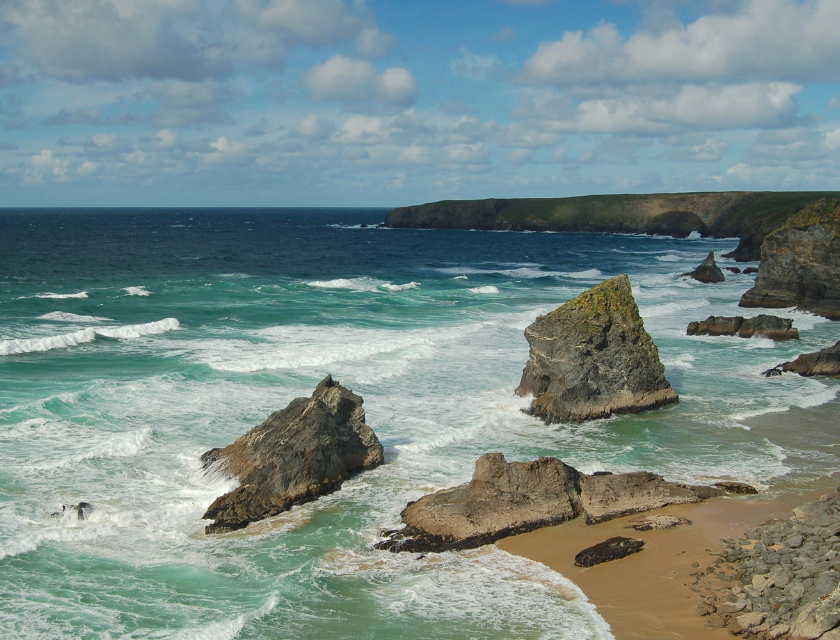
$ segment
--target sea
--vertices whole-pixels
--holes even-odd
[[[838,340],[838,325],[792,309],[773,312],[793,319],[802,339],[778,344],[766,339],[686,337],[686,324],[713,315],[758,314],[736,304],[755,276],[727,273],[726,283],[706,285],[681,277],[714,250],[721,267],[736,265],[722,257],[738,240],[599,234],[380,229],[384,209],[7,209],[0,211],[0,636],[5,638],[142,639],[608,639],[611,629],[575,583],[540,564],[490,547],[438,554],[394,554],[373,549],[382,531],[398,527],[407,501],[469,480],[478,456],[500,451],[512,462],[554,455],[584,472],[650,470],[677,482],[701,483],[735,478],[774,493],[824,477],[840,469],[837,434],[810,424],[794,437],[770,438],[747,425],[753,417],[834,402],[840,381],[793,376],[763,378],[762,370]],[[660,410],[580,424],[545,425],[522,412],[528,401],[513,394],[529,354],[523,331],[536,318],[607,278],[625,273],[680,403]],[[203,473],[198,457],[209,448],[225,446],[297,397],[308,396],[327,373],[364,398],[367,421],[385,447],[386,464],[345,482],[340,491],[234,533],[205,536],[202,515],[213,499],[237,486],[230,478]],[[84,520],[70,506],[83,501],[94,507]]]

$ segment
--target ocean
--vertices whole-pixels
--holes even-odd
[[[553,455],[585,472],[647,470],[693,484],[735,478],[775,492],[823,477],[840,469],[836,437],[812,425],[795,439],[774,442],[744,424],[752,417],[835,400],[840,381],[792,376],[764,379],[762,370],[837,341],[837,325],[806,313],[784,310],[773,313],[794,319],[802,340],[776,344],[764,339],[686,337],[686,324],[713,315],[757,315],[736,305],[754,277],[729,273],[723,284],[705,285],[681,277],[714,249],[721,267],[735,264],[719,256],[738,241],[600,234],[403,230],[377,228],[386,212],[381,209],[0,210],[0,636],[17,638],[246,639],[308,638],[389,639],[599,639],[612,637],[608,626],[574,583],[546,567],[494,548],[420,556],[375,551],[380,530],[399,526],[399,513],[410,499],[469,480],[477,457],[498,450],[512,462]],[[520,412],[529,402],[513,395],[529,352],[522,332],[535,318],[606,278],[628,273],[642,315],[681,402],[661,410],[578,425],[545,425]],[[212,500],[234,486],[229,479],[202,473],[199,454],[229,443],[296,397],[309,395],[327,373],[364,398],[368,422],[386,449],[386,465],[348,481],[340,491],[238,532],[206,537],[201,516]],[[88,520],[61,508],[82,501],[95,506]]]

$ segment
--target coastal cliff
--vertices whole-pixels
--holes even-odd
[[[740,237],[740,244],[731,256],[740,261],[757,260],[765,237],[797,212],[824,197],[840,197],[836,192],[711,192],[707,193],[598,195],[564,198],[530,198],[514,199],[450,200],[392,209],[386,216],[383,226],[395,228],[413,228],[638,233],[645,233],[685,237],[694,232],[713,237]]]

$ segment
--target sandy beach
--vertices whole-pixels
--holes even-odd
[[[705,619],[695,613],[695,607],[702,599],[690,588],[695,579],[691,574],[713,564],[722,537],[738,537],[751,527],[772,519],[789,517],[793,508],[836,489],[838,478],[826,477],[817,481],[803,482],[795,487],[786,482],[783,489],[751,496],[729,496],[694,505],[674,505],[650,512],[688,518],[693,523],[668,530],[640,532],[625,528],[638,514],[587,527],[582,519],[498,541],[497,546],[504,550],[542,563],[563,574],[579,586],[611,626],[617,640],[693,640],[733,638],[728,630],[705,628]],[[748,426],[757,433],[789,431],[793,439],[803,423],[820,423],[825,431],[834,430],[840,402],[834,401],[813,409],[796,409],[783,413],[760,416],[750,420]],[[646,545],[642,552],[621,560],[585,568],[574,566],[574,557],[581,550],[615,536],[626,536],[644,540]]]

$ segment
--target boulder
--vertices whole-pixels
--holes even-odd
[[[625,274],[605,281],[566,303],[547,315],[541,316],[524,331],[530,347],[530,355],[515,393],[521,396],[535,395],[528,411],[548,423],[575,422],[607,417],[615,413],[634,413],[677,402],[678,398],[665,376],[656,346],[646,331],[633,296],[629,279]]]
[[[688,519],[679,517],[661,514],[653,514],[634,519],[626,528],[629,528],[638,531],[665,530],[673,528],[680,525],[689,525],[693,522]]]
[[[580,482],[581,490],[580,499],[587,524],[594,524],[631,514],[652,510],[673,504],[697,503],[714,496],[723,495],[724,491],[712,487],[683,485],[666,481],[662,476],[644,471],[600,476],[584,476]]]
[[[710,251],[707,257],[694,271],[682,274],[681,278],[687,276],[703,283],[716,283],[725,281],[725,277],[722,270],[717,265],[714,256],[714,251]]]
[[[703,321],[689,323],[686,334],[690,336],[737,336],[742,338],[763,337],[779,341],[799,338],[799,330],[792,328],[792,320],[770,315],[762,314],[753,318],[714,316],[710,316]]]
[[[390,538],[377,544],[376,548],[394,551],[442,551],[478,547],[508,536],[563,522],[576,517],[581,511],[578,487],[582,474],[556,458],[543,458],[523,463],[508,463],[502,453],[488,453],[478,459],[472,479],[469,483],[436,492],[408,505],[400,514],[406,528],[388,533]]]
[[[746,483],[730,481],[716,482],[714,486],[722,490],[728,494],[753,495],[758,494],[758,490]]]
[[[725,269],[730,272],[734,274],[739,274],[741,273],[741,269],[737,267],[726,267]]]
[[[812,640],[822,637],[827,632],[840,625],[840,586],[825,597],[816,600],[805,607],[801,610],[791,625],[790,638],[794,640]]]
[[[661,477],[647,472],[587,476],[555,458],[542,458],[526,463],[508,463],[502,453],[488,453],[477,460],[472,481],[428,495],[408,504],[401,514],[405,528],[384,532],[386,539],[376,544],[376,548],[393,551],[434,552],[478,547],[505,537],[564,522],[584,514],[586,523],[592,524],[621,516],[674,504],[700,501],[723,492],[711,487],[691,487],[668,482]]]
[[[311,501],[322,495],[336,491],[350,475],[381,465],[384,460],[383,448],[373,431],[366,425],[362,399],[328,376],[317,387],[310,398],[298,398],[227,447],[208,451],[200,457],[205,469],[222,472],[238,479],[241,484],[238,488],[216,499],[207,510],[202,518],[216,520],[205,528],[207,534],[240,529],[254,521],[273,516],[299,504]]]
[[[765,238],[761,248],[761,261],[755,286],[743,295],[739,304],[743,307],[763,307],[772,308],[795,307],[835,320],[840,319],[840,203],[833,199],[824,199],[802,210]]]
[[[775,368],[767,370],[762,374],[766,377],[778,376],[785,372],[792,372],[807,377],[819,375],[830,375],[835,376],[840,375],[840,340],[832,346],[819,351],[800,355],[795,360],[779,364]]]
[[[594,545],[583,550],[576,555],[574,563],[576,566],[589,567],[599,564],[623,558],[627,556],[640,552],[643,548],[645,543],[641,540],[625,537],[613,537],[601,543]]]

